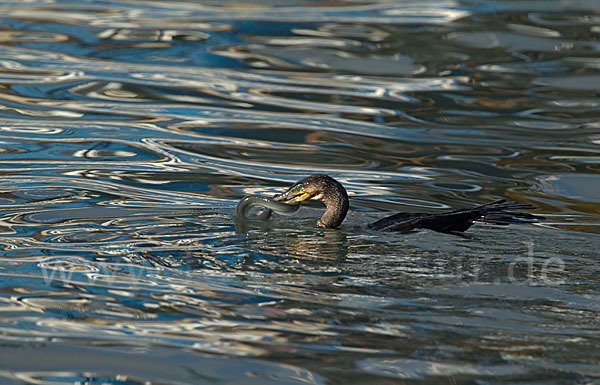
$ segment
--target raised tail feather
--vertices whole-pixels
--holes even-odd
[[[511,210],[529,210],[536,209],[536,207],[530,204],[520,204],[513,202],[508,202],[504,199],[502,199],[497,201],[479,206],[470,210],[480,213],[480,217],[473,218],[474,221],[479,221],[492,224],[505,225],[519,223],[534,223],[538,219],[543,219],[543,217],[529,213],[518,211],[508,211]]]

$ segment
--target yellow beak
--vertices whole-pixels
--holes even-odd
[[[294,203],[301,202],[310,198],[312,196],[301,189],[296,193],[301,194],[294,197],[285,203]]]
[[[301,195],[296,199],[299,201],[303,201],[308,199],[312,197],[311,196],[310,194],[303,191],[302,190],[302,195]]]
[[[284,203],[293,204],[298,203],[311,198],[312,196],[308,193],[303,190],[301,186],[296,186],[291,188],[287,191],[275,197],[276,200],[286,202]]]

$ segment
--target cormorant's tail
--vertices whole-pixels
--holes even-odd
[[[539,219],[543,219],[543,217],[523,212],[517,210],[526,210],[535,209],[535,206],[528,204],[520,204],[503,199],[469,209],[463,209],[450,212],[437,214],[417,213],[399,213],[379,220],[369,225],[368,228],[381,231],[399,231],[403,232],[423,228],[445,233],[466,231],[474,222],[478,221],[491,224],[502,225],[506,225],[520,223],[532,223]]]
[[[523,223],[535,223],[537,219],[543,219],[543,217],[536,215],[520,211],[512,211],[515,210],[527,210],[536,209],[536,207],[530,204],[520,204],[513,202],[508,202],[504,199],[502,199],[497,201],[479,206],[473,209],[471,209],[479,214],[472,220],[491,224],[504,225]]]

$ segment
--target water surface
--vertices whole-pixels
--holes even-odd
[[[4,1],[0,6],[0,344],[0,381],[4,384],[214,384],[585,383],[600,382],[599,190],[600,138],[600,14],[594,1],[284,1],[249,2],[185,1]],[[329,173],[345,185],[352,201],[350,214],[339,230],[319,230],[313,225],[323,209],[311,204],[293,217],[277,216],[267,224],[247,223],[235,219],[235,203],[246,194],[272,195],[311,173]],[[408,234],[381,234],[363,231],[362,225],[398,211],[438,211],[472,206],[502,198],[536,205],[547,219],[541,225],[501,227],[476,225],[462,236],[420,231]]]

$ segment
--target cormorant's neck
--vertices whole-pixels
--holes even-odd
[[[326,210],[322,217],[317,222],[317,226],[323,228],[337,228],[343,221],[347,213],[349,206],[349,201],[347,193],[344,187],[338,182],[331,178],[332,182],[328,184],[327,188],[322,192],[322,196],[319,200],[325,204]]]

